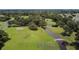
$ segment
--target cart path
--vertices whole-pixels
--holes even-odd
[[[54,38],[55,38],[56,41],[59,45],[61,50],[67,50],[66,47],[66,45],[61,44],[63,43],[63,39],[58,35],[56,33],[52,32],[50,27],[46,27],[45,32],[49,33],[47,34],[49,35]]]

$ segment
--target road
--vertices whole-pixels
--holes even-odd
[[[51,37],[55,38],[56,41],[59,45],[61,50],[67,50],[66,45],[62,44],[63,43],[63,39],[58,35],[55,33],[51,31],[51,27],[47,26],[45,30]]]

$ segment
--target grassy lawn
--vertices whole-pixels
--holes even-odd
[[[25,19],[29,18],[29,16],[20,16],[23,17]]]
[[[9,37],[12,39],[10,40],[4,44],[6,45],[1,49],[6,50],[43,50],[41,49],[45,50],[49,49],[50,50],[59,50],[60,49],[58,44],[56,43],[52,37],[51,37],[46,33],[45,33],[43,29],[39,28],[40,29],[36,31],[32,31],[27,28],[29,27],[19,27],[20,28],[24,28],[19,30],[18,27],[14,27],[15,28],[11,27],[11,28],[7,28],[6,31],[9,35]]]
[[[49,26],[50,25],[52,24],[52,19],[45,19],[45,20]]]

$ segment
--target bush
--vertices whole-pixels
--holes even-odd
[[[4,43],[10,39],[8,36],[8,34],[2,30],[0,30],[0,50],[4,45]]]
[[[58,27],[58,25],[52,25],[52,27]]]
[[[1,40],[0,43],[0,50],[4,45],[4,44]]]
[[[32,22],[30,23],[29,24],[29,29],[33,30],[37,30],[38,29],[36,24]]]
[[[11,19],[9,18],[11,17],[5,16],[4,17],[0,17],[0,21],[4,21],[3,22]]]
[[[79,41],[75,41],[77,42],[72,42],[70,45],[75,47],[77,51],[78,49],[79,51]]]
[[[46,29],[46,26],[42,26],[41,28]]]
[[[69,36],[72,35],[67,33],[67,32],[62,32],[61,35],[65,36]]]
[[[8,35],[7,33],[2,30],[0,30],[0,41],[5,42],[9,40]]]

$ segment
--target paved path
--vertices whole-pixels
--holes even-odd
[[[44,30],[52,37],[55,38],[55,39],[58,43],[60,47],[61,50],[67,50],[66,47],[67,46],[61,43],[63,43],[63,39],[61,39],[61,37],[55,33],[51,31],[51,29],[52,28],[48,27]]]

